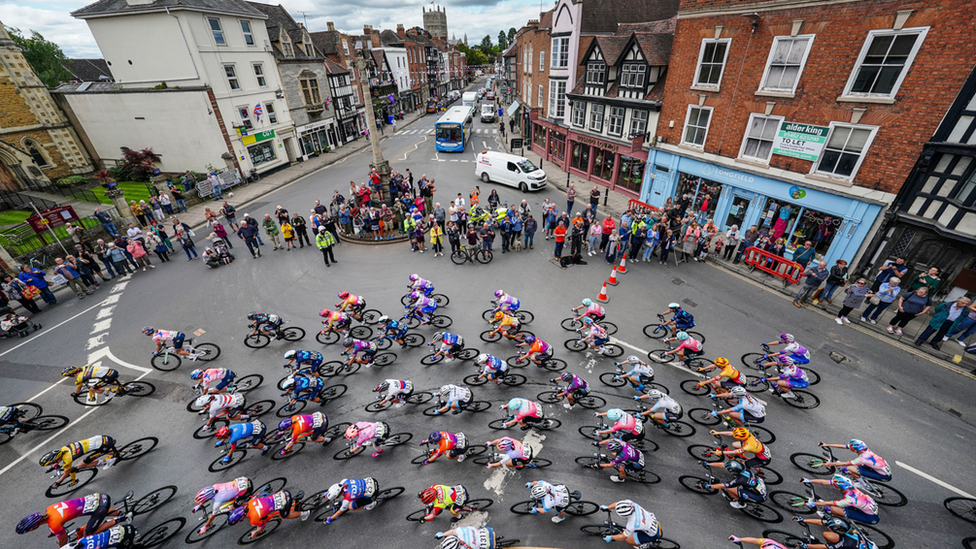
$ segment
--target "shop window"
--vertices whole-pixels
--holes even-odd
[[[871,31],[866,39],[857,62],[847,84],[845,95],[863,95],[881,97],[894,97],[923,41],[928,30],[928,26],[910,29],[892,30],[879,30]]]
[[[534,144],[540,147],[544,150],[546,145],[546,128],[538,124],[534,125],[533,140]]]
[[[843,218],[803,208],[788,240],[787,247],[791,252],[803,246],[806,241],[811,241],[818,254],[825,254],[828,250],[833,239],[843,224]]]
[[[760,89],[764,90],[793,93],[795,91],[813,41],[813,35],[805,36],[781,36],[775,37],[769,56]]]
[[[597,149],[594,155],[594,163],[593,174],[599,178],[608,182],[612,180],[615,166],[615,155],[612,151]]]
[[[724,40],[704,39],[701,45],[698,63],[694,85],[702,87],[719,87],[725,64],[730,40]]]
[[[554,132],[550,141],[550,146],[549,151],[550,157],[555,158],[561,161],[565,159],[565,148],[566,140],[565,136]]]
[[[853,179],[876,132],[876,128],[870,128],[836,124],[831,123],[831,131],[816,169],[818,173],[846,179]]]
[[[646,164],[644,160],[620,155],[620,173],[618,178],[617,185],[625,188],[634,192],[640,192],[641,187]]]
[[[681,143],[699,148],[703,148],[709,126],[710,117],[712,110],[710,107],[701,107],[693,105],[689,105],[685,125],[685,129]]]
[[[574,168],[583,172],[588,172],[589,166],[590,150],[590,146],[588,145],[577,143],[573,143],[571,165]]]
[[[697,220],[701,224],[714,217],[717,204],[723,188],[721,184],[707,179],[687,174],[680,173],[675,202],[679,203],[683,201],[687,202],[688,206],[686,212],[695,214]]]
[[[776,135],[779,126],[783,119],[782,117],[770,117],[752,113],[747,128],[745,138],[742,145],[741,156],[745,158],[754,159],[766,163],[771,158],[773,141]]]
[[[271,162],[277,159],[273,140],[253,145],[247,148],[248,153],[252,163],[255,166]]]

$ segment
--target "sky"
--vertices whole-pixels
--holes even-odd
[[[540,0],[439,0],[434,6],[427,0],[258,0],[264,3],[283,5],[296,20],[302,22],[304,17],[311,32],[327,30],[326,22],[334,22],[337,29],[346,32],[361,34],[365,23],[375,28],[395,30],[398,23],[404,24],[406,28],[423,25],[422,8],[432,8],[438,5],[447,11],[448,33],[460,39],[467,33],[469,46],[478,45],[486,34],[490,34],[495,44],[499,30],[518,29],[530,19],[538,19],[540,11]],[[86,23],[70,16],[70,12],[91,3],[85,0],[0,0],[0,22],[9,27],[19,28],[26,36],[34,29],[47,39],[57,43],[69,58],[97,58],[101,55]],[[554,4],[553,0],[541,0],[543,7],[547,10]]]

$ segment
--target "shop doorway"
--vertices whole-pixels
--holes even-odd
[[[733,192],[732,204],[731,203],[727,217],[723,228],[727,229],[736,224],[740,230],[744,228],[744,221],[748,210],[752,202],[753,196],[744,196]]]

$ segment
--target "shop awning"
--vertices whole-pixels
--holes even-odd
[[[517,111],[521,108],[520,102],[516,100],[507,108],[507,116],[511,118],[514,116]]]

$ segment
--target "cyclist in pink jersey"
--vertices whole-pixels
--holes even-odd
[[[185,334],[178,331],[173,331],[157,330],[148,326],[142,329],[142,333],[151,337],[153,341],[157,346],[154,355],[159,353],[166,342],[172,342],[175,353],[185,356],[190,356],[189,352],[182,348],[185,340]]]
[[[605,430],[596,430],[597,435],[603,436],[610,435],[619,436],[620,440],[625,442],[640,441],[644,439],[645,434],[643,422],[633,415],[616,408],[612,408],[603,413],[595,412],[595,417],[606,417],[615,422],[612,426]],[[603,441],[600,443],[605,443],[608,441]]]
[[[500,451],[504,452],[504,456],[498,462],[494,463],[489,462],[486,467],[488,469],[504,466],[515,468],[528,463],[532,454],[531,450],[526,448],[523,443],[510,437],[504,437],[492,441],[488,441],[484,444],[489,447],[496,446]]]
[[[679,331],[673,338],[665,338],[664,341],[668,342],[677,340],[679,343],[678,347],[665,353],[665,355],[677,354],[678,360],[685,364],[688,358],[703,355],[703,350],[702,343],[683,331]]]
[[[508,403],[500,405],[499,408],[503,410],[508,410],[508,413],[512,415],[513,419],[504,423],[504,428],[508,428],[516,424],[521,425],[521,430],[527,430],[532,424],[541,422],[543,418],[543,412],[540,405],[530,400],[519,398],[512,398]]]
[[[891,468],[884,459],[870,450],[863,441],[856,439],[851,439],[848,444],[829,444],[821,442],[818,446],[845,449],[851,450],[859,455],[855,459],[845,462],[841,461],[824,463],[824,467],[837,466],[848,467],[853,466],[857,466],[857,474],[870,479],[884,482],[888,482],[892,479]]]
[[[350,448],[350,452],[355,451],[360,448],[371,442],[374,450],[371,456],[375,458],[380,456],[384,450],[381,446],[390,432],[390,428],[388,424],[384,422],[357,422],[346,429],[345,438],[354,441],[354,446]]]
[[[239,498],[243,500],[250,496],[253,489],[252,482],[246,477],[240,477],[229,482],[216,484],[201,489],[195,496],[196,505],[191,512],[195,513],[203,509],[207,502],[212,501],[211,511],[205,523],[198,530],[198,535],[204,535],[218,515],[225,513],[229,513],[232,508],[239,505],[235,503]]]
[[[605,319],[605,309],[597,303],[594,303],[590,298],[584,298],[581,302],[581,306],[573,308],[572,311],[575,313],[582,309],[584,310],[579,316],[589,317],[595,321],[599,321]]]
[[[877,503],[871,498],[856,488],[850,479],[840,474],[835,474],[830,480],[816,479],[801,479],[802,482],[834,487],[842,492],[843,498],[832,501],[818,501],[812,504],[816,507],[826,507],[834,516],[868,524],[877,524],[879,520]]]

